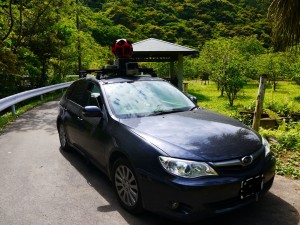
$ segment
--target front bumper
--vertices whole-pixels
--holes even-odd
[[[148,210],[174,219],[178,219],[186,221],[193,221],[200,218],[210,217],[214,215],[222,214],[228,212],[238,209],[258,200],[261,195],[269,190],[272,186],[275,174],[275,158],[272,156],[268,162],[260,169],[256,169],[248,174],[243,173],[242,175],[228,176],[209,177],[194,179],[187,179],[176,177],[158,177],[141,170],[138,170],[139,178],[139,182],[141,190],[144,208]],[[258,174],[263,175],[263,187],[260,192],[241,199],[241,183],[246,179],[257,175]]]

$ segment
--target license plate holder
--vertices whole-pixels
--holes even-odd
[[[263,178],[264,178],[262,174],[256,176],[248,178],[241,182],[241,186],[240,197],[242,199],[244,199],[254,195],[256,196],[256,200],[258,200],[258,196],[259,194],[263,189]]]

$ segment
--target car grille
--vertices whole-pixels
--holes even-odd
[[[260,168],[263,164],[265,159],[264,148],[263,146],[262,148],[253,154],[252,153],[253,159],[252,163],[248,165],[244,165],[241,163],[241,159],[236,159],[227,161],[217,162],[211,163],[212,165],[219,175],[231,176],[232,175],[237,176],[235,175],[242,176],[247,173],[247,174],[252,170],[256,170]]]

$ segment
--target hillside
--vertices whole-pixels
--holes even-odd
[[[111,44],[113,40],[119,37],[127,37],[133,41],[137,41],[145,38],[152,37],[194,47],[202,46],[205,41],[214,38],[223,37],[246,36],[257,35],[257,38],[263,42],[266,48],[270,46],[270,28],[266,20],[266,15],[268,6],[267,1],[246,0],[183,0],[179,1],[169,0],[157,1],[153,0],[125,1],[103,1],[97,4],[94,1],[86,0],[84,4],[92,8],[94,12],[94,18],[90,18],[94,23],[85,23],[85,27],[92,32],[93,36],[98,43],[102,45]]]

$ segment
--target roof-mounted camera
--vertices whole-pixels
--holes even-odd
[[[131,43],[126,39],[122,38],[123,39],[117,39],[113,45],[112,46],[112,51],[115,56],[115,60],[113,65],[109,65],[105,66],[101,69],[91,70],[91,69],[80,71],[81,77],[85,77],[89,73],[96,73],[96,79],[100,79],[104,76],[133,76],[141,74],[148,74],[156,77],[156,74],[152,68],[139,68],[139,66],[137,62],[132,58],[133,52],[133,47]]]

